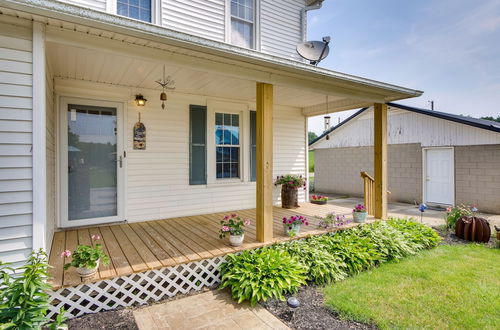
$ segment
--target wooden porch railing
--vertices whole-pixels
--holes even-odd
[[[364,190],[364,204],[368,214],[370,215],[374,215],[375,213],[375,182],[374,178],[369,175],[368,173],[364,171],[360,173],[360,175],[363,180]],[[389,194],[392,192],[388,191],[386,192]]]

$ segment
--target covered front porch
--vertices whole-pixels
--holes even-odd
[[[108,266],[100,265],[98,273],[92,278],[84,282],[96,282],[117,277],[195,262],[206,259],[211,259],[244,250],[252,249],[279,242],[302,238],[312,235],[323,234],[329,231],[318,227],[319,217],[323,217],[328,213],[335,212],[339,214],[346,213],[346,208],[330,205],[316,205],[309,203],[302,203],[299,209],[285,209],[275,206],[273,210],[273,238],[266,242],[259,242],[256,236],[255,209],[238,210],[227,212],[173,218],[161,220],[78,228],[56,232],[52,242],[49,262],[51,266],[52,284],[55,291],[63,287],[77,286],[83,283],[81,279],[74,269],[64,270],[63,265],[70,261],[70,257],[64,258],[60,257],[61,252],[67,249],[72,251],[80,244],[89,245],[95,243],[91,239],[91,235],[98,235],[102,238],[98,242],[102,244],[106,254],[111,258]],[[224,215],[235,213],[241,216],[252,220],[252,224],[247,228],[243,245],[236,247],[230,246],[227,239],[219,239],[218,234],[220,223]],[[282,218],[300,214],[309,220],[309,226],[303,226],[299,235],[295,237],[288,237],[283,231]],[[350,223],[338,228],[348,228],[357,224]]]

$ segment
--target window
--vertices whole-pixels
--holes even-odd
[[[231,43],[238,46],[249,48],[254,48],[254,0],[231,0]]]
[[[117,0],[117,14],[120,15],[148,22],[152,22],[152,3],[151,5],[152,0]]]
[[[219,113],[215,113],[215,134],[216,156],[216,179],[233,178],[240,178],[240,158],[239,115],[235,114]]]

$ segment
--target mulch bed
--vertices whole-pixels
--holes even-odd
[[[91,314],[69,320],[67,324],[70,330],[95,330],[99,329],[134,330],[138,330],[133,314],[132,309],[121,309],[121,310],[102,312],[94,314]]]
[[[301,305],[295,310],[289,307],[286,301],[281,301],[274,299],[261,303],[266,309],[280,319],[292,329],[355,329],[378,329],[373,325],[360,323],[353,321],[340,319],[336,313],[324,306],[324,297],[317,286],[313,285],[301,287],[295,297],[300,301]],[[288,294],[286,298],[291,297]]]

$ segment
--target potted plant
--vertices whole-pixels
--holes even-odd
[[[306,179],[301,175],[296,175],[288,174],[283,176],[278,176],[275,182],[275,186],[281,185],[281,196],[282,208],[290,209],[299,207],[298,202],[298,187],[306,187]]]
[[[285,217],[284,216],[282,220],[285,234],[289,236],[290,237],[294,237],[300,234],[301,225],[305,225],[308,226],[309,224],[308,219],[302,216],[295,215],[293,216],[288,217],[290,218]]]
[[[352,221],[347,219],[345,215],[337,215],[333,212],[328,214],[325,217],[321,218],[322,217],[316,217],[320,220],[317,226],[323,229],[329,229],[349,224]]]
[[[72,253],[70,250],[66,250],[61,253],[61,257],[72,257],[71,262],[65,264],[63,269],[67,269],[70,267],[75,267],[78,274],[83,278],[88,278],[92,276],[96,273],[101,261],[103,265],[109,265],[109,257],[103,252],[101,244],[96,243],[95,246],[79,245]],[[100,239],[100,235],[91,235],[92,240],[96,241]]]
[[[354,222],[359,223],[364,223],[366,220],[367,216],[367,212],[365,206],[361,204],[357,204],[353,209],[353,218]]]
[[[229,241],[232,246],[239,246],[243,243],[244,239],[244,227],[250,225],[251,221],[248,219],[243,220],[241,217],[236,214],[232,214],[224,217],[224,218],[221,222],[222,226],[219,233],[219,238],[224,238],[229,232]]]
[[[327,196],[316,195],[312,195],[311,198],[310,202],[314,204],[321,205],[325,205],[329,199]]]

